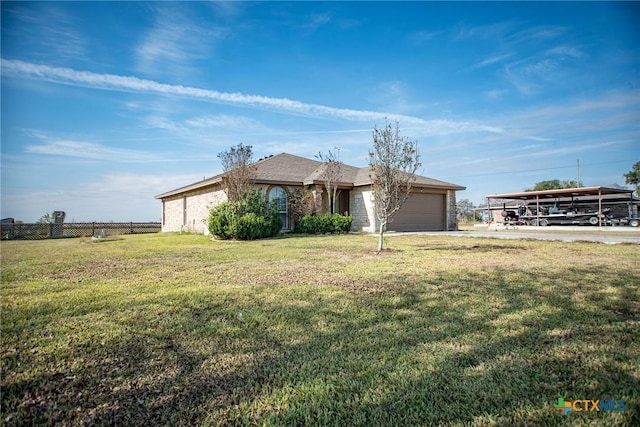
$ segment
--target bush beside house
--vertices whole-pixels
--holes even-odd
[[[254,190],[251,194],[240,201],[236,202],[225,202],[212,209],[209,216],[208,227],[210,233],[216,237],[222,239],[227,239],[250,240],[275,236],[282,230],[282,222],[277,211],[268,212],[267,207],[267,201],[263,193],[259,190]]]
[[[313,234],[334,233],[348,233],[351,229],[353,218],[351,215],[329,214],[324,214],[322,215],[305,215],[300,221],[298,225],[298,231],[302,233]]]

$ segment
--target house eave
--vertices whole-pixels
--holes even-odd
[[[154,198],[158,199],[162,199],[176,195],[191,191],[198,190],[203,188],[220,184],[222,181],[222,177],[216,177],[207,179],[185,186],[154,196]]]
[[[447,190],[462,191],[467,189],[463,186],[453,185],[443,185],[420,183],[412,183],[412,188],[430,189]],[[373,185],[371,181],[361,181],[359,182],[354,182],[352,187],[361,187]]]

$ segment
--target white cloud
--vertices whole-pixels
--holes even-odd
[[[514,20],[507,21],[499,22],[493,24],[469,27],[464,25],[458,27],[454,36],[454,40],[459,41],[469,39],[486,39],[502,41],[512,29],[516,27],[519,23]]]
[[[100,144],[57,137],[38,131],[34,130],[27,132],[33,137],[42,142],[25,146],[25,153],[72,157],[95,160],[112,161],[134,161],[136,160],[147,161],[153,158],[149,153],[134,150],[117,148],[110,147]]]
[[[553,48],[546,51],[547,55],[569,56],[575,58],[582,58],[586,56],[586,54],[580,50],[574,47],[568,46],[558,46]]]
[[[537,76],[544,75],[553,71],[557,66],[557,62],[551,59],[543,59],[543,60],[532,63],[524,67],[519,72],[524,75],[533,75]]]
[[[475,64],[471,67],[472,69],[483,68],[494,64],[499,63],[513,56],[513,53],[505,53],[507,54],[498,55],[494,55],[487,58]]]
[[[243,116],[234,116],[226,114],[220,114],[216,115],[201,116],[187,120],[183,123],[189,128],[216,128],[229,129],[246,132],[261,132],[268,131],[267,127],[259,121],[249,117]]]
[[[492,100],[497,100],[508,94],[508,91],[505,89],[492,89],[494,90],[489,90],[484,92],[485,96],[488,98]]]
[[[531,152],[519,154],[510,154],[510,159],[525,158],[538,158],[536,157],[546,158],[553,156],[582,153],[588,151],[596,150],[619,145],[622,143],[616,140],[617,141],[610,141],[595,143],[576,144],[552,148],[543,150],[537,149]]]
[[[568,27],[560,26],[535,26],[512,34],[508,37],[508,41],[513,44],[536,43],[554,39],[566,33],[569,29]]]
[[[444,120],[427,120],[413,116],[394,113],[339,108],[315,104],[311,104],[285,98],[277,98],[239,93],[230,93],[179,85],[172,85],[135,77],[93,73],[66,68],[35,64],[18,60],[1,59],[3,77],[27,78],[96,89],[145,93],[189,98],[224,104],[229,104],[278,112],[288,114],[315,117],[379,123],[387,119],[399,121],[403,126],[419,126],[432,133],[468,131],[501,132],[499,128],[468,122],[456,122]]]
[[[323,13],[313,14],[308,17],[306,21],[300,23],[300,26],[304,29],[308,31],[313,32],[322,26],[327,24],[332,21],[332,14],[328,12]]]
[[[14,16],[19,25],[6,31],[3,27],[3,38],[19,40],[32,46],[37,46],[37,56],[54,61],[65,62],[82,58],[87,56],[87,42],[83,34],[78,31],[78,22],[74,17],[58,7],[52,2],[47,2],[38,7],[25,7],[21,5],[16,5],[12,8],[5,9],[4,4],[2,14]],[[7,43],[13,43],[10,39]]]
[[[409,41],[415,44],[420,44],[428,42],[444,33],[441,31],[429,31],[431,32],[423,31],[419,31],[413,33],[409,35]]]
[[[156,10],[156,21],[154,26],[142,36],[141,42],[133,48],[136,56],[138,70],[144,73],[158,75],[183,75],[191,71],[190,62],[194,60],[203,59],[209,56],[214,43],[225,36],[228,32],[224,28],[213,26],[206,28],[200,26],[186,16],[181,4],[177,3],[168,8],[163,7]]]

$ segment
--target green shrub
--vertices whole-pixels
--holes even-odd
[[[334,231],[340,233],[347,233],[351,231],[353,220],[353,216],[346,214],[347,215],[334,214],[331,218],[333,225]]]
[[[283,226],[277,211],[265,216],[267,202],[265,197],[260,190],[255,190],[242,201],[236,202],[226,202],[222,203],[210,211],[208,227],[211,234],[222,239],[228,239],[251,240],[261,238],[274,236],[278,234]]]
[[[218,238],[227,239],[233,238],[237,233],[238,203],[224,202],[219,205],[210,211],[208,228],[210,233]]]
[[[267,227],[267,220],[263,216],[259,216],[252,212],[250,212],[238,218],[237,225],[237,233],[236,237],[241,240],[251,240],[262,237]]]
[[[300,221],[297,231],[308,234],[318,234],[338,232],[339,233],[350,231],[353,220],[352,216],[336,214],[332,215],[328,214],[324,214],[320,215],[305,215]]]
[[[271,211],[268,217],[269,220],[267,225],[271,228],[268,229],[268,235],[264,237],[269,237],[278,235],[282,229],[283,225],[282,221],[278,212],[276,211]]]
[[[254,189],[251,193],[242,200],[240,204],[240,215],[243,215],[247,213],[253,213],[260,216],[264,216],[267,209],[267,200],[265,195],[258,189]]]

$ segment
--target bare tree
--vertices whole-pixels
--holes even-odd
[[[379,222],[379,231],[378,252],[383,251],[383,238],[385,229],[388,223],[392,221],[394,215],[409,197],[416,178],[415,173],[421,165],[419,158],[417,142],[408,139],[400,135],[399,125],[397,121],[394,126],[387,122],[386,126],[381,129],[374,127],[373,134],[373,147],[369,154],[369,164],[371,171],[372,186],[376,218]]]
[[[320,153],[315,157],[324,163],[324,170],[321,176],[328,194],[328,200],[327,198],[328,207],[327,211],[332,215],[335,213],[338,190],[338,186],[342,176],[342,164],[339,159],[339,153],[340,149],[338,147],[334,147],[334,151],[329,150],[327,153]]]
[[[236,146],[231,148],[227,151],[219,153],[218,156],[222,163],[224,175],[223,178],[223,187],[229,201],[233,202],[241,200],[251,192],[256,174],[256,167],[253,160],[252,146],[240,143]]]
[[[289,210],[291,213],[294,224],[298,224],[302,217],[313,214],[315,211],[315,198],[311,190],[304,188],[299,188],[292,191],[289,197]]]

